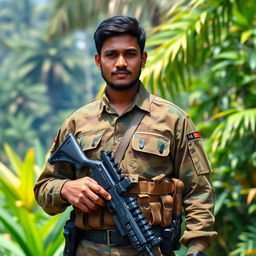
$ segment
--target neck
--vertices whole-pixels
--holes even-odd
[[[123,91],[119,91],[114,89],[107,85],[106,91],[111,107],[112,107],[116,110],[119,115],[123,113],[133,102],[136,95],[138,91],[138,85],[135,86],[129,89]]]

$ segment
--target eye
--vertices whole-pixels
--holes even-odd
[[[136,52],[127,52],[126,55],[128,57],[133,57],[137,55]]]
[[[108,57],[115,57],[117,55],[114,53],[109,53],[105,55]]]

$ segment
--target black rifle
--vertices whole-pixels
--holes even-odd
[[[101,161],[88,159],[77,142],[73,134],[69,134],[60,146],[51,156],[48,160],[49,163],[53,164],[60,161],[67,162],[74,164],[76,168],[80,170],[86,167],[91,168],[92,172],[90,177],[97,181],[99,185],[103,187],[110,194],[112,199],[107,202],[107,206],[110,212],[115,214],[113,218],[116,225],[122,236],[127,235],[135,249],[139,252],[145,251],[149,256],[153,256],[151,249],[162,241],[160,237],[156,237],[150,226],[144,216],[143,216],[136,198],[127,196],[127,192],[132,184],[130,179],[121,174],[121,170],[115,162],[111,151],[107,152],[103,150],[101,152]]]

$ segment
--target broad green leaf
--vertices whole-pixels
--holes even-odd
[[[234,60],[238,60],[240,57],[238,52],[236,51],[229,51],[227,52],[223,52],[219,54],[214,57],[216,59],[225,59]]]
[[[253,31],[251,28],[250,30],[244,31],[241,35],[241,43],[243,44],[248,40],[251,35],[252,35]]]
[[[215,215],[217,215],[222,206],[223,206],[224,202],[228,196],[228,191],[224,191],[218,198],[215,204]]]
[[[21,198],[23,202],[25,208],[29,209],[28,210],[33,208],[35,202],[33,190],[34,184],[34,166],[35,164],[34,159],[35,159],[34,155],[34,151],[35,150],[31,149],[27,152],[22,168],[22,172],[20,174],[21,186],[20,188]]]
[[[8,144],[4,144],[4,148],[8,156],[10,162],[16,175],[19,175],[20,173],[21,167],[22,169],[22,164],[21,160],[15,153]]]
[[[5,228],[12,237],[12,238],[18,242],[25,254],[29,256],[33,256],[30,251],[25,241],[25,237],[23,232],[19,225],[19,224],[14,221],[14,217],[10,216],[8,212],[5,210],[0,208],[0,219]]]
[[[0,180],[9,186],[11,190],[17,191],[18,187],[19,187],[20,183],[19,179],[15,176],[13,172],[9,169],[2,163],[0,161]]]
[[[45,161],[45,156],[46,154],[44,149],[40,141],[38,140],[40,139],[36,139],[34,143],[35,145],[35,146],[36,162],[39,167],[40,168],[42,169],[44,165]]]
[[[222,117],[232,114],[238,111],[235,109],[230,109],[219,113],[218,113],[211,118],[212,120]]]
[[[23,229],[24,235],[24,239],[32,255],[38,255],[43,256],[43,245],[42,240],[38,233],[38,231],[37,222],[33,213],[29,212],[24,208],[22,206],[18,209],[17,213],[17,217],[18,221]]]
[[[6,238],[5,235],[6,234],[1,234],[0,237],[0,247],[1,247],[11,252],[13,254],[11,255],[20,256],[26,256],[26,255],[15,242],[10,239]]]

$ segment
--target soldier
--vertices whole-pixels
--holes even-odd
[[[141,69],[145,66],[147,54],[144,50],[146,36],[144,30],[139,25],[136,19],[125,16],[116,16],[103,21],[96,30],[94,37],[97,53],[95,57],[96,64],[106,82],[106,88],[102,97],[82,107],[73,113],[64,123],[58,133],[50,152],[54,152],[63,141],[68,133],[73,133],[89,159],[100,159],[100,153],[102,149],[116,152],[119,144],[129,124],[137,112],[143,112],[145,115],[132,137],[120,162],[120,166],[125,174],[138,184],[148,184],[146,191],[135,190],[144,214],[152,226],[161,228],[170,225],[172,215],[171,198],[160,193],[152,195],[150,187],[155,186],[160,190],[165,181],[173,177],[178,178],[184,182],[183,205],[186,216],[186,230],[179,241],[187,247],[187,255],[192,256],[205,255],[204,250],[211,245],[211,239],[217,235],[212,229],[214,222],[213,210],[214,206],[214,193],[209,175],[211,171],[207,158],[203,149],[200,133],[196,130],[188,114],[172,103],[159,97],[150,95],[139,80]],[[63,212],[70,205],[74,206],[75,213],[75,224],[81,231],[81,238],[75,255],[138,255],[137,251],[117,231],[111,215],[105,207],[105,200],[111,200],[110,194],[89,176],[91,170],[76,171],[70,164],[62,162],[54,165],[47,163],[34,189],[36,198],[39,204],[48,214],[53,215]],[[158,247],[154,249],[154,255],[163,255]],[[172,251],[167,255],[175,255]]]

